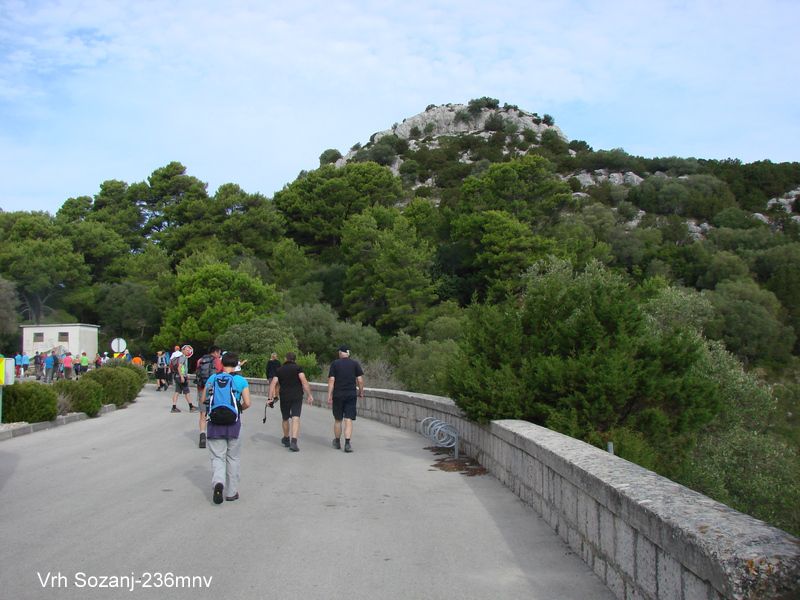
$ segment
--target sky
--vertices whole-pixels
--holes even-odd
[[[137,183],[172,161],[179,161],[213,193],[222,183],[236,183],[246,191],[271,197],[303,171],[319,167],[319,154],[331,147],[345,153],[353,144],[423,111],[430,104],[463,103],[485,95],[532,112],[551,114],[568,139],[583,139],[596,149],[622,148],[634,155],[782,161],[800,161],[800,3],[795,0],[726,1],[602,0],[441,1],[437,0],[362,1],[60,0],[44,1],[0,0],[0,209],[56,211],[69,197],[94,196],[106,179]]]

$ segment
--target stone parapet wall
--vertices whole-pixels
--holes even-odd
[[[459,432],[461,451],[474,458],[547,521],[572,550],[582,558],[621,600],[718,600],[722,599],[785,600],[800,598],[800,539],[627,461],[578,440],[521,420],[498,420],[484,426],[467,420],[451,399],[389,390],[367,389],[365,400],[359,400],[359,415],[418,433],[421,420],[431,416],[447,422]],[[326,406],[326,385],[311,383],[317,405]],[[253,394],[267,396],[266,380],[251,380]]]

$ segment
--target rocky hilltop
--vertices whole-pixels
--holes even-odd
[[[430,105],[423,111],[371,136],[367,143],[354,145],[343,157],[338,151],[329,150],[329,161],[340,167],[350,162],[373,161],[385,166],[402,179],[404,187],[413,195],[429,197],[436,204],[449,188],[458,187],[466,176],[480,174],[492,164],[534,152],[552,159],[558,177],[569,183],[575,199],[582,203],[597,201],[616,204],[628,197],[629,192],[651,177],[684,185],[683,193],[692,188],[696,174],[700,172],[698,160],[673,158],[649,160],[631,156],[620,149],[594,152],[587,143],[579,140],[570,141],[550,116],[524,111],[515,105],[501,104],[496,99],[484,97],[461,104]],[[792,220],[800,223],[800,216],[792,212],[800,194],[800,187],[770,201],[763,212],[751,212],[750,217],[773,226],[774,217],[763,214],[778,205]],[[685,215],[685,223],[692,238],[701,239],[713,228],[706,220]],[[640,209],[627,225],[636,228],[647,213]]]
[[[386,135],[393,134],[404,139],[419,137],[419,133],[415,136],[413,132],[418,131],[435,137],[445,135],[474,134],[486,137],[491,135],[490,119],[499,117],[503,119],[505,127],[521,132],[529,129],[540,135],[549,128],[555,130],[562,139],[566,139],[560,129],[553,124],[547,124],[543,118],[534,113],[528,113],[515,106],[507,106],[495,108],[482,107],[478,112],[463,104],[447,104],[440,106],[430,105],[424,112],[407,119],[388,130],[374,134],[375,141]]]
[[[429,105],[423,112],[397,123],[390,129],[374,133],[364,147],[358,144],[336,162],[336,166],[342,166],[356,157],[360,151],[378,143],[389,135],[409,142],[409,149],[413,151],[423,147],[434,149],[439,147],[438,138],[446,136],[472,135],[488,140],[497,131],[503,131],[508,134],[511,142],[527,139],[540,139],[545,131],[552,130],[563,140],[567,140],[562,131],[554,124],[549,116],[540,117],[537,113],[528,113],[515,106],[482,106],[459,104],[446,104],[441,106]],[[403,160],[397,160],[388,165],[397,175]],[[467,154],[460,161],[468,164],[472,162]]]

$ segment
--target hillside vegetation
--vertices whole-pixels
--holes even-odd
[[[104,181],[96,195],[67,199],[56,214],[0,211],[0,322],[4,351],[16,350],[18,321],[100,323],[104,340],[124,336],[133,352],[149,353],[186,341],[201,349],[215,342],[248,355],[250,375],[260,375],[266,353],[296,349],[308,372],[318,378],[337,345],[345,341],[366,365],[368,384],[452,396],[470,417],[482,421],[497,418],[525,418],[601,446],[612,440],[619,454],[795,533],[800,533],[799,365],[800,341],[800,164],[635,157],[620,149],[594,150],[584,141],[567,139],[550,116],[530,113],[487,97],[461,105],[433,106],[347,150],[323,150],[318,168],[302,173],[270,199],[227,183],[210,195],[205,184],[176,161],[158,169],[143,182]]]

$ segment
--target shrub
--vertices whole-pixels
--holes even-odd
[[[130,363],[122,361],[116,362],[116,361],[107,366],[114,368],[122,368],[127,370],[136,375],[137,379],[140,383],[140,387],[136,394],[145,385],[148,379],[147,372],[143,367],[139,367]]]
[[[102,386],[104,394],[103,403],[112,403],[121,408],[125,403],[134,401],[139,389],[137,376],[128,369],[105,366],[98,369],[92,370],[82,377],[82,379],[89,379],[98,383]]]
[[[542,121],[545,125],[552,126],[554,125],[554,120],[552,116],[548,114],[544,114],[542,118]]]
[[[409,134],[411,138],[415,139],[420,137],[421,135],[421,131],[419,127],[415,125],[411,127],[410,132]]]
[[[239,353],[264,354],[268,355],[279,346],[284,345],[294,346],[298,343],[292,333],[291,328],[268,317],[258,317],[248,322],[232,326],[223,334],[218,337],[216,342],[222,349]]]
[[[430,122],[425,125],[424,132],[425,135],[429,135],[433,133],[435,129],[435,126],[433,122]]]
[[[279,359],[282,363],[288,351],[294,351],[296,355],[296,362],[303,370],[308,380],[311,381],[318,379],[321,374],[321,370],[317,363],[316,354],[303,354],[289,346],[275,348],[275,351],[278,355]],[[247,378],[265,378],[266,364],[271,355],[265,354],[244,353],[239,356],[241,362],[247,361],[242,367],[241,374]]]
[[[98,383],[90,379],[82,379],[80,380],[65,380],[59,381],[54,384],[53,388],[60,397],[65,399],[70,411],[81,412],[85,413],[90,417],[95,417],[101,410],[103,398],[103,387]]]
[[[499,100],[488,97],[482,97],[480,98],[469,100],[467,109],[470,114],[477,116],[483,108],[496,109],[499,107]]]
[[[525,141],[529,143],[534,143],[534,144],[539,142],[539,136],[536,131],[531,129],[527,128],[522,131],[522,136]]]
[[[471,114],[465,110],[460,110],[456,112],[454,120],[455,124],[463,123],[467,123],[471,122],[472,118]]]
[[[57,415],[57,393],[52,387],[33,382],[19,382],[3,388],[3,413],[2,418],[3,422],[15,422],[22,421],[31,423],[54,420]]]
[[[319,157],[320,166],[333,163],[342,158],[342,154],[336,149],[326,149]]]
[[[495,113],[488,117],[484,125],[484,131],[504,131],[505,122],[503,118],[500,114]]]

